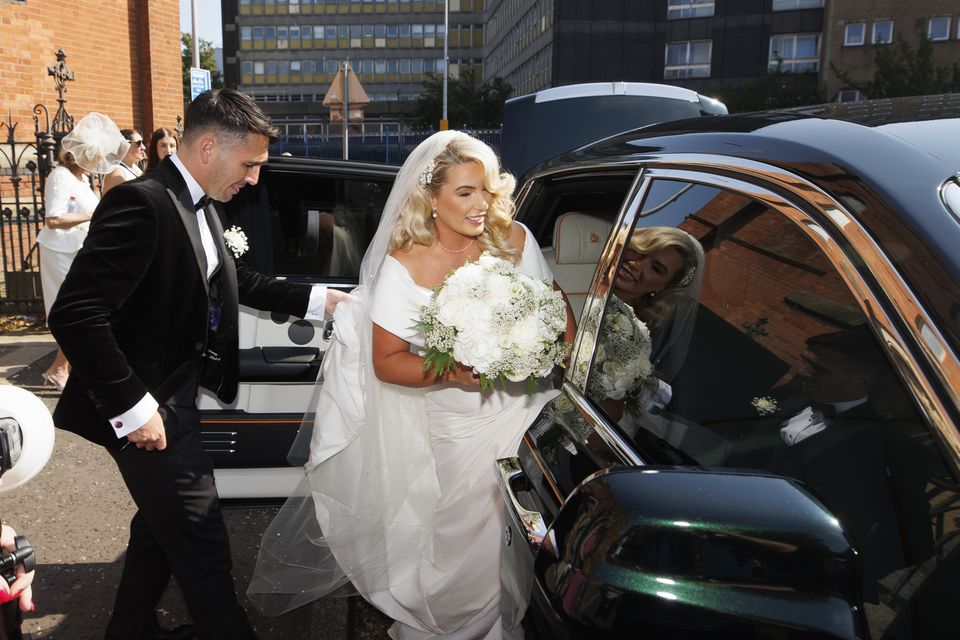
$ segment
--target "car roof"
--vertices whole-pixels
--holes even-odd
[[[950,215],[929,215],[944,208],[938,191],[945,181],[960,173],[960,94],[925,101],[915,98],[907,107],[899,103],[881,110],[878,105],[853,111],[828,105],[781,111],[689,119],[662,123],[619,134],[557,157],[538,166],[530,175],[537,176],[567,167],[648,161],[665,154],[703,154],[741,158],[775,165],[802,176],[837,198],[836,168],[864,184],[894,211],[897,220],[862,220],[868,228],[877,224],[902,223],[946,262],[953,274],[960,274],[960,223]]]

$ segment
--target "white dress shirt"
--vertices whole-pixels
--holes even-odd
[[[149,392],[136,405],[110,420],[117,438],[122,438],[142,427],[158,409],[159,405]],[[203,209],[198,209],[196,214],[207,265],[206,275],[209,280],[220,264],[220,257]],[[314,285],[309,296],[308,307],[303,319],[312,320],[320,320],[324,318],[326,298],[326,286]],[[186,182],[194,204],[198,203],[205,194],[203,189],[183,164],[179,157],[175,154],[170,158]]]

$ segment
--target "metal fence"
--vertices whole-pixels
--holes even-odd
[[[352,160],[393,164],[401,164],[417,145],[435,132],[426,130],[425,132],[386,132],[376,135],[350,135],[348,142],[348,157]],[[271,146],[271,153],[275,155],[286,153],[300,157],[338,159],[343,157],[342,149],[343,143],[341,136],[329,135],[284,135]],[[491,130],[472,130],[466,132],[483,141],[499,152],[501,133],[499,129]]]
[[[36,129],[24,135],[18,122],[8,115],[7,122],[0,122],[0,134],[6,134],[0,149],[0,268],[0,299],[5,310],[21,313],[38,312],[42,296],[40,288],[38,251],[36,237],[43,223],[44,204],[43,191],[45,171],[49,162],[42,150],[45,140]]]
[[[74,119],[66,110],[66,83],[74,80],[74,74],[66,66],[66,55],[62,49],[57,51],[55,64],[47,68],[48,75],[53,77],[58,96],[58,107],[51,122],[50,113],[45,105],[37,104],[33,110],[33,131],[24,129],[21,122],[15,122],[9,110],[6,121],[0,121],[0,269],[0,312],[31,313],[42,310],[42,293],[40,285],[40,267],[36,237],[43,223],[45,178],[54,164],[59,140],[74,127]]]

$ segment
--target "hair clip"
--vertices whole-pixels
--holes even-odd
[[[432,159],[425,167],[418,179],[419,184],[422,188],[426,188],[433,182],[433,172],[435,168],[435,163]]]
[[[691,284],[695,275],[696,271],[696,266],[692,266],[681,280],[678,282],[677,286],[682,288],[687,286]]]

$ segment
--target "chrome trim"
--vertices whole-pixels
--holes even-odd
[[[646,464],[636,453],[629,442],[623,438],[619,432],[609,424],[605,416],[594,409],[576,386],[565,380],[563,384],[563,391],[574,403],[601,438],[620,459],[624,465],[633,466],[642,466]]]
[[[517,520],[523,528],[526,540],[530,545],[539,546],[547,534],[547,528],[543,517],[541,513],[523,508],[513,491],[512,486],[513,481],[524,474],[519,458],[511,457],[496,460],[497,475],[498,483],[505,502],[512,509]]]
[[[681,180],[736,190],[752,197],[792,219],[827,255],[847,285],[904,382],[914,396],[916,402],[949,449],[955,465],[960,468],[960,435],[936,389],[925,376],[920,362],[913,354],[904,336],[884,309],[884,298],[891,304],[898,318],[910,331],[910,337],[936,375],[956,411],[960,410],[960,362],[885,254],[856,219],[845,207],[815,185],[781,168],[742,158],[691,154],[690,155],[652,156],[646,161],[658,164],[644,173],[651,178]],[[882,285],[883,299],[874,293],[866,280],[834,238],[843,237],[870,268],[872,275]],[[824,224],[798,206],[802,202],[817,209],[828,223]],[[767,185],[792,196],[796,203],[773,191]]]
[[[633,224],[634,217],[649,183],[643,171],[639,171],[627,192],[611,233],[598,261],[598,265],[609,264],[611,268],[604,270],[596,269],[581,312],[581,319],[592,314],[598,314],[603,312],[620,257]],[[589,366],[584,368],[584,376],[579,375],[581,368],[574,364],[587,357],[592,363],[593,345],[586,345],[584,334],[578,331],[575,337],[571,358],[572,365],[567,376],[582,388],[586,387],[586,376]]]
[[[954,217],[960,223],[960,173],[958,175],[944,181],[939,190],[941,200],[945,207]]]

